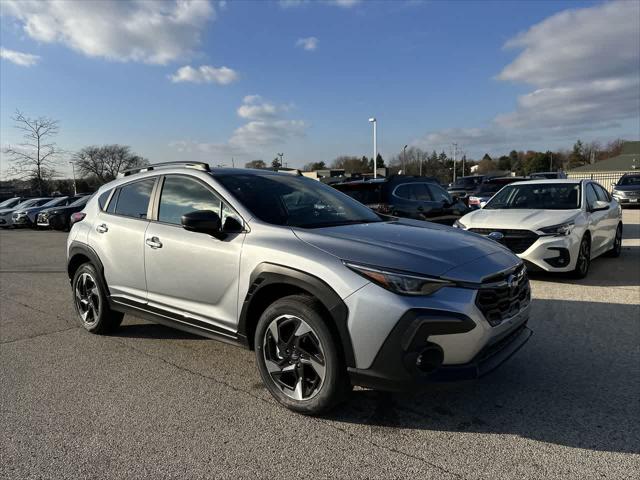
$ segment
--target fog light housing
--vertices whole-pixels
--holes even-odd
[[[549,247],[548,250],[555,251],[559,252],[559,256],[554,257],[550,258],[545,258],[544,261],[554,268],[560,268],[567,267],[570,262],[570,254],[568,248],[558,247]]]

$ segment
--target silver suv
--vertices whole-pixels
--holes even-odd
[[[255,350],[258,369],[267,388],[280,403],[297,412],[317,414],[335,405],[356,385],[385,389],[405,389],[440,380],[476,378],[492,370],[518,350],[529,338],[530,287],[522,261],[502,245],[475,234],[422,221],[381,217],[355,200],[313,179],[261,170],[211,169],[206,164],[173,162],[131,172],[101,188],[81,212],[73,214],[67,254],[75,309],[87,331],[104,334],[119,326],[125,313]]]

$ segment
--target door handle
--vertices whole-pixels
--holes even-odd
[[[158,237],[154,236],[155,237],[147,238],[145,241],[146,244],[153,249],[155,249],[162,248],[163,244],[160,241]]]
[[[108,230],[108,228],[106,224],[101,224],[96,227],[96,231],[99,233],[106,233]]]

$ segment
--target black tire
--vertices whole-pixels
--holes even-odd
[[[591,254],[590,250],[591,244],[589,236],[585,234],[582,239],[579,250],[575,269],[571,273],[573,278],[581,279],[586,277],[588,273],[590,265],[591,260],[590,256]]]
[[[78,317],[85,329],[94,334],[106,334],[115,331],[120,325],[123,319],[124,314],[110,309],[107,299],[106,289],[101,276],[91,263],[84,263],[76,271],[73,278],[72,287],[73,304]]]
[[[254,343],[258,368],[264,384],[279,403],[296,412],[308,415],[317,415],[327,411],[343,400],[351,388],[337,338],[333,335],[324,318],[322,306],[313,297],[302,295],[292,295],[276,301],[265,310],[258,321],[254,339]]]
[[[616,231],[616,235],[612,249],[607,252],[606,254],[608,257],[617,258],[621,255],[622,247],[622,239],[623,227],[622,223],[619,223]]]

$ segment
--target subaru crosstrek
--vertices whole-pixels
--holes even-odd
[[[530,289],[523,262],[500,243],[458,229],[407,219],[385,219],[346,195],[313,179],[261,170],[213,169],[201,163],[175,164],[155,165],[131,172],[99,189],[82,212],[73,213],[68,243],[68,273],[71,280],[75,309],[85,328],[94,333],[106,333],[119,326],[125,313],[255,350],[258,370],[267,388],[280,403],[300,413],[318,414],[345,398],[353,385],[392,390],[409,388],[436,381],[475,378],[489,372],[515,353],[529,338]]]

